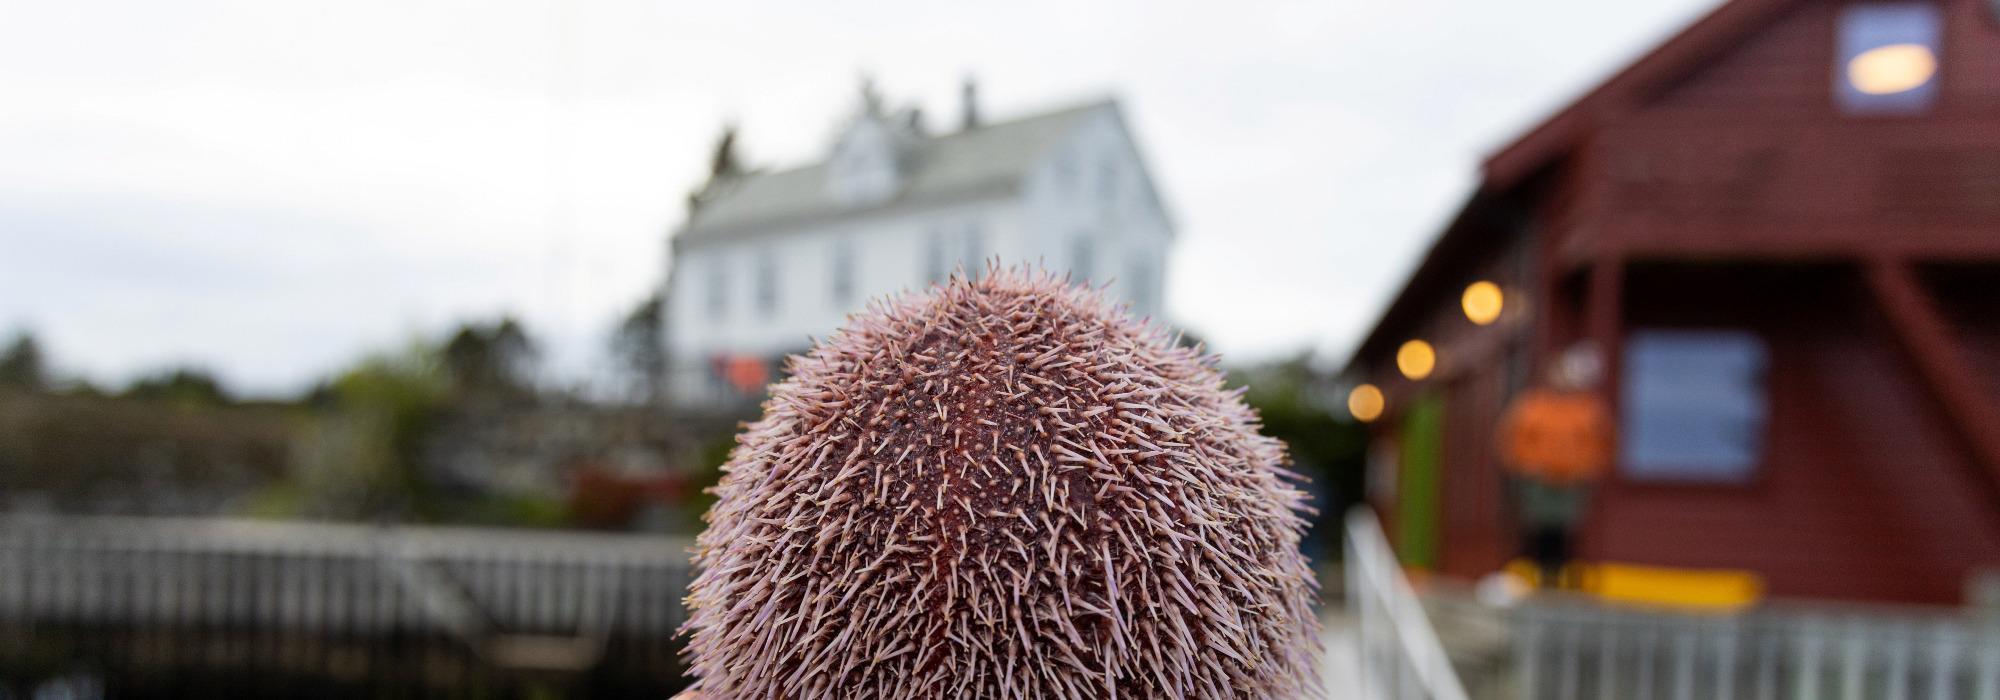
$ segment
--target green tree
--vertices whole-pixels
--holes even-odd
[[[491,324],[467,323],[452,334],[442,348],[441,357],[444,371],[455,394],[462,398],[480,401],[521,399],[533,394],[533,371],[538,352],[534,342],[517,321],[509,316]]]
[[[664,343],[664,307],[662,297],[656,293],[646,298],[626,315],[613,333],[610,342],[610,351],[623,381],[627,396],[648,404],[657,402],[666,370],[666,359]]]
[[[206,370],[189,367],[179,367],[149,375],[134,381],[122,394],[127,398],[170,401],[179,404],[212,406],[229,404],[232,398],[220,381]]]
[[[1338,552],[1337,539],[1341,514],[1362,499],[1367,434],[1357,425],[1339,416],[1343,406],[1332,388],[1338,383],[1332,375],[1314,369],[1309,355],[1301,354],[1288,359],[1230,371],[1230,383],[1245,387],[1244,401],[1260,415],[1264,433],[1285,442],[1296,471],[1314,480],[1306,489],[1315,495],[1313,506],[1320,512],[1314,523],[1315,533],[1329,553]]]
[[[39,344],[30,332],[21,331],[0,355],[0,388],[34,391],[41,391],[47,388],[49,379],[45,358]]]
[[[424,441],[449,402],[450,389],[437,352],[425,345],[415,345],[402,352],[370,356],[313,392],[314,418],[294,452],[304,514],[337,517],[426,517],[431,507],[428,487],[419,469]]]

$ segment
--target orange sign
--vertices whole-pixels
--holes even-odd
[[[732,386],[745,393],[760,392],[769,381],[769,367],[761,358],[749,355],[733,355],[720,358],[722,376]]]

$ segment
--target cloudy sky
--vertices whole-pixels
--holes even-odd
[[[1182,230],[1169,275],[1169,314],[1239,361],[1311,349],[1333,358],[1348,350],[1471,183],[1480,157],[1717,2],[1713,0],[1442,0],[1243,3],[1070,2],[953,3],[381,0],[339,2],[0,0],[0,333],[31,327],[64,370],[113,383],[168,364],[202,364],[253,393],[289,392],[371,350],[395,347],[463,318],[515,313],[546,338],[559,372],[587,373],[612,319],[661,280],[669,231],[723,121],[739,122],[749,161],[779,166],[817,159],[866,71],[893,102],[922,104],[937,124],[954,117],[960,78],[977,75],[988,115],[998,118],[1107,94],[1122,98]]]

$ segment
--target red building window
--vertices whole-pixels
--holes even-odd
[[[1846,8],[1839,17],[1834,85],[1836,103],[1845,113],[1881,115],[1914,114],[1927,111],[1938,97],[1937,77],[1942,19],[1938,6],[1927,2],[1884,2],[1857,4]]]
[[[1624,349],[1621,391],[1620,469],[1623,475],[1637,480],[1730,483],[1748,480],[1762,457],[1768,411],[1766,384],[1768,352],[1764,341],[1752,332],[1733,330],[1654,330],[1631,332]]]

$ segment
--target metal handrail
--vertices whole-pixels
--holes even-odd
[[[1371,697],[1418,697],[1439,700],[1467,700],[1467,692],[1409,581],[1405,578],[1372,510],[1364,506],[1350,511],[1346,518],[1346,570],[1349,608],[1357,615],[1359,687]]]

